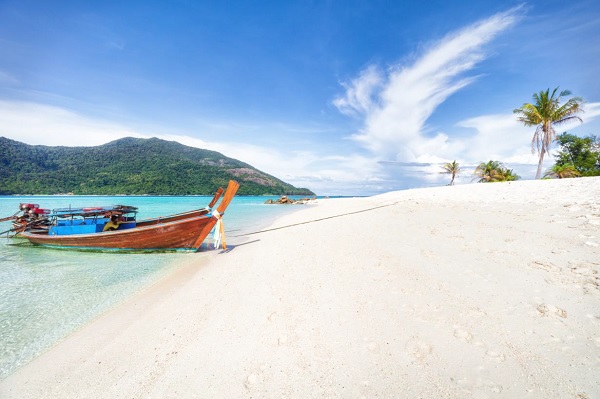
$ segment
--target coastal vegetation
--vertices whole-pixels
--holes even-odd
[[[558,136],[556,140],[560,148],[555,157],[555,165],[546,173],[551,175],[555,173],[558,178],[568,177],[589,176],[600,176],[600,139],[592,135],[585,137],[580,137],[566,132]]]
[[[577,114],[583,112],[582,108],[583,100],[579,97],[572,97],[561,105],[561,98],[572,94],[569,90],[564,90],[557,94],[558,86],[550,94],[550,89],[544,90],[534,94],[532,103],[526,103],[512,112],[520,116],[516,119],[521,122],[526,126],[536,126],[532,141],[532,152],[536,152],[540,155],[536,175],[536,179],[540,179],[544,156],[549,150],[551,144],[556,137],[556,133],[553,127],[575,120],[583,121]]]
[[[313,192],[305,188],[297,188],[242,162],[225,156],[217,152],[186,146],[176,142],[157,139],[124,138],[96,147],[69,147],[33,146],[0,137],[0,195],[27,194],[124,195],[211,195],[219,185],[225,188],[230,178],[240,182],[239,195],[299,195],[314,196]]]
[[[580,172],[571,164],[566,164],[562,165],[554,164],[544,175],[545,178],[572,178],[581,176]]]
[[[501,182],[518,180],[521,177],[514,173],[512,169],[508,169],[504,164],[498,161],[491,160],[489,161],[480,163],[476,168],[474,172],[474,179],[478,179],[478,183],[497,182]]]
[[[544,178],[568,178],[584,176],[600,176],[600,140],[596,136],[580,137],[566,132],[557,136],[555,127],[575,120],[583,122],[579,114],[583,112],[583,99],[579,97],[572,97],[563,103],[563,98],[572,94],[569,90],[558,91],[558,87],[553,90],[547,89],[533,95],[533,102],[524,104],[513,112],[518,115],[517,120],[527,126],[532,126],[536,127],[531,143],[533,153],[537,152],[539,157],[537,170],[535,178],[540,179],[544,157],[548,153],[553,142],[557,142],[560,148],[555,157],[555,164],[544,173]],[[479,164],[475,169],[473,175],[478,182],[497,182],[519,180],[519,176],[499,161],[491,160]],[[456,176],[461,170],[457,161],[444,163],[440,173],[452,175],[449,185],[453,185]]]
[[[460,173],[461,169],[458,163],[457,163],[455,159],[453,162],[449,162],[445,163],[442,167],[444,171],[439,173],[446,174],[450,174],[451,176],[451,180],[449,184],[447,185],[453,185],[454,183],[455,177]]]

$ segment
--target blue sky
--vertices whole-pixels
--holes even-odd
[[[538,158],[530,152],[534,128],[519,126],[512,112],[541,90],[559,86],[586,100],[584,122],[558,128],[577,135],[600,134],[600,1],[561,1],[341,1],[56,1],[0,0],[0,135],[30,144],[78,146],[95,146],[123,137],[157,137],[217,151],[250,164],[296,186],[307,187],[322,195],[368,195],[406,188],[445,185],[449,179],[439,173],[443,162],[458,160],[464,170],[457,183],[470,183],[474,167],[481,161],[500,160],[526,179],[533,179]],[[552,157],[547,157],[546,167],[552,166]]]

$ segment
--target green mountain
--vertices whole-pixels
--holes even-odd
[[[176,142],[153,138],[149,139],[125,138],[96,147],[71,147],[33,146],[0,137],[0,195],[25,194],[50,194],[71,193],[78,195],[210,195],[220,186],[225,187],[231,178],[240,182],[239,195],[315,195],[310,190],[292,186],[247,164],[225,156],[217,152],[186,146]]]

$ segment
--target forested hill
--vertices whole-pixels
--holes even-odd
[[[294,187],[247,164],[225,156],[217,152],[185,146],[180,143],[153,138],[149,139],[125,138],[96,147],[68,147],[34,146],[0,137],[0,195],[25,194],[60,194],[71,193],[78,195],[210,195],[219,187],[225,187],[231,178],[240,182],[239,195],[314,195],[310,190]]]

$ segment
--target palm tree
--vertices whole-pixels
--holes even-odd
[[[536,175],[536,179],[540,178],[542,167],[543,159],[556,135],[554,128],[555,125],[560,125],[573,120],[583,121],[577,114],[582,112],[583,99],[579,97],[574,97],[570,99],[563,105],[561,105],[561,97],[567,96],[572,93],[568,90],[563,90],[556,97],[557,86],[550,95],[549,89],[533,94],[533,103],[526,103],[521,107],[512,111],[516,114],[521,115],[516,119],[521,122],[526,126],[537,126],[532,139],[532,152],[538,151],[539,157],[539,161]]]
[[[497,161],[489,160],[491,161],[480,163],[476,168],[474,172],[475,179],[479,178],[478,183],[493,182],[497,182],[512,181],[517,180],[521,177],[514,173],[512,169],[506,168],[501,162]]]
[[[560,165],[556,164],[544,174],[544,177],[559,178],[559,179],[566,178],[572,178],[581,176],[581,173],[577,170],[573,164],[568,164]]]
[[[503,181],[514,181],[520,179],[520,175],[519,177],[512,169],[509,169],[504,167],[502,168],[501,168],[496,177],[497,179],[496,181],[502,182]]]
[[[503,165],[498,161],[489,160],[491,161],[480,163],[476,168],[474,172],[475,178],[479,178],[478,183],[498,181],[495,179]]]
[[[454,160],[453,162],[448,162],[446,163],[441,167],[445,170],[440,174],[451,174],[451,181],[448,185],[453,185],[455,178],[461,171],[461,170],[458,163]]]

